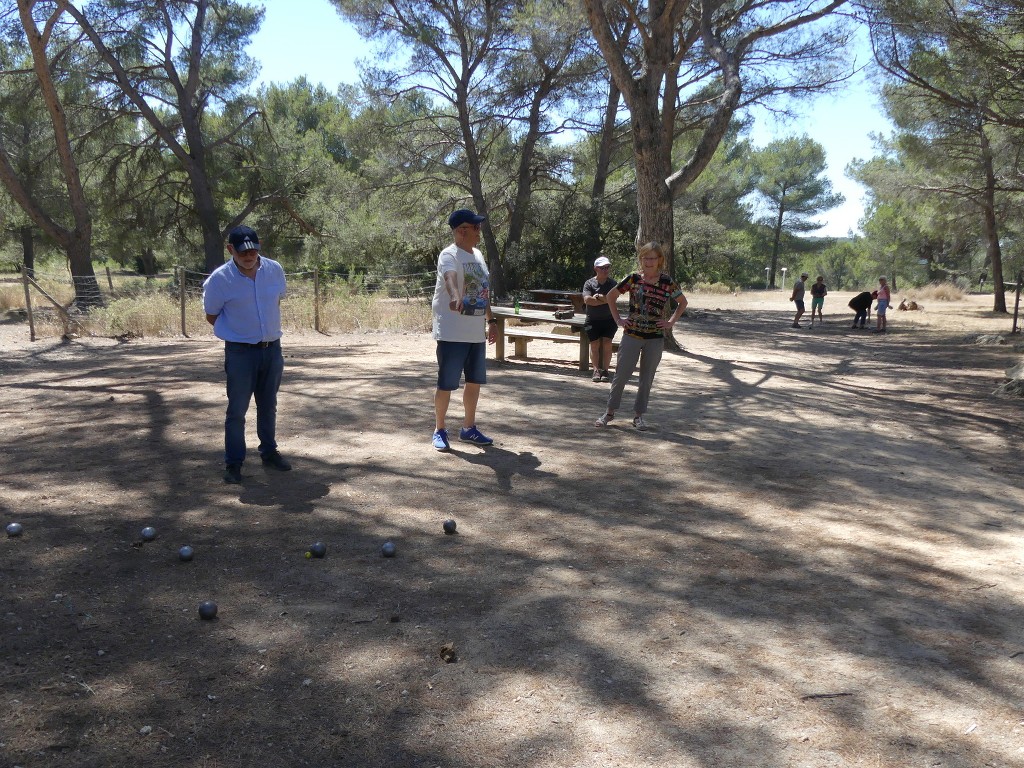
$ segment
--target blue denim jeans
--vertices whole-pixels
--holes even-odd
[[[245,431],[245,419],[251,398],[255,398],[257,413],[257,434],[260,442],[258,449],[262,456],[276,450],[276,413],[277,395],[284,367],[280,341],[275,341],[265,348],[225,341],[225,367],[228,401],[225,423],[225,464],[242,464],[246,454]]]

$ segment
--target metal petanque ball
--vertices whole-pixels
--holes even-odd
[[[156,539],[157,533],[156,529],[152,526],[148,526],[143,528],[141,532],[141,537],[143,541],[152,541]]]
[[[389,541],[384,543],[381,549],[381,553],[383,557],[388,558],[394,557],[396,553],[396,548],[395,544]]]
[[[326,553],[326,545],[322,542],[314,542],[309,549],[309,554],[315,558],[323,558]]]
[[[180,548],[178,554],[181,561],[187,562],[192,560],[194,555],[194,549],[190,546],[187,545]]]
[[[216,617],[218,610],[217,604],[212,601],[203,601],[198,608],[198,612],[201,619],[207,620],[211,620]]]
[[[452,535],[456,533],[457,525],[456,521],[453,519],[448,519],[443,522],[443,530],[446,535]]]
[[[6,532],[9,537],[17,537],[21,535],[23,531],[23,526],[19,523],[15,522],[7,525],[6,528]]]

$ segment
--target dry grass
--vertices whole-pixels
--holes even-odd
[[[98,274],[97,279],[105,304],[85,315],[77,314],[70,332],[108,337],[162,338],[186,335],[194,337],[213,333],[202,309],[201,296],[197,286],[189,286],[183,314],[176,283],[170,274],[148,279],[140,275]],[[429,329],[431,321],[430,306],[423,298],[388,298],[384,293],[366,294],[347,284],[322,286],[318,308],[311,281],[290,281],[288,296],[282,306],[282,324],[286,332],[303,332],[318,328],[323,332],[384,332],[419,331]],[[70,331],[51,301],[32,288],[32,304],[36,335],[40,337],[60,337]],[[66,272],[38,270],[35,278],[41,289],[64,308],[70,307],[75,297],[73,284]],[[0,284],[0,312],[25,310],[24,287],[16,277]]]
[[[117,298],[110,301],[103,307],[89,312],[86,324],[92,334],[104,336],[168,337],[181,335],[181,314],[179,301],[165,293],[141,296]],[[186,329],[191,336],[206,324],[200,308],[196,313],[186,303]]]
[[[918,288],[912,288],[904,292],[906,298],[916,301],[961,301],[967,293],[960,287],[953,282],[934,282]]]
[[[707,283],[699,282],[694,285],[692,290],[696,293],[721,295],[738,293],[739,289],[720,283]]]
[[[105,276],[101,274],[99,282],[108,303],[80,320],[89,333],[97,336],[155,338],[175,337],[182,334],[180,304],[175,290],[168,279],[147,280],[137,276],[113,276],[114,292],[110,293]],[[425,331],[431,327],[430,304],[423,298],[389,298],[383,295],[353,292],[345,285],[322,289],[319,308],[319,330],[328,333]],[[686,292],[693,307],[729,307],[738,302],[745,305],[753,303],[788,312],[790,305],[781,291],[737,291],[723,284],[700,284]],[[316,308],[311,283],[297,280],[289,283],[289,294],[282,306],[283,327],[289,333],[309,331],[317,327]],[[970,295],[953,283],[945,282],[899,292],[901,296],[928,306],[942,304],[944,312],[958,311],[957,304],[971,300],[971,312],[989,302]],[[48,301],[35,294],[33,298],[37,336],[58,337],[66,332],[59,316]],[[194,338],[213,333],[206,322],[198,293],[193,292],[185,302],[185,333]],[[48,294],[63,305],[68,306],[74,298],[71,284],[54,276],[40,275],[39,281]],[[0,283],[0,311],[24,309],[24,288],[19,283]],[[844,292],[833,292],[826,304],[826,313],[846,315]]]
[[[430,306],[422,301],[398,299],[361,295],[330,295],[320,299],[319,328],[322,332],[378,332],[423,331],[429,329],[431,322]],[[164,338],[182,335],[182,308],[176,295],[154,292],[109,299],[106,305],[78,318],[84,330],[92,335],[109,337]],[[311,291],[288,296],[282,306],[282,325],[286,332],[310,331],[316,327],[316,309]],[[206,321],[200,297],[194,296],[186,300],[184,316],[186,336],[195,337],[212,333],[211,327]],[[66,331],[59,315],[49,307],[38,306],[35,313],[36,332],[39,337],[62,336]],[[24,308],[23,293],[21,302],[11,302],[11,308]]]
[[[0,284],[0,312],[5,312],[11,310],[24,309],[24,291],[22,283],[4,282]]]

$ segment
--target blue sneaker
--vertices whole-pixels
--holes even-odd
[[[474,426],[467,428],[461,428],[459,438],[462,441],[470,442],[477,445],[485,446],[493,444],[493,440],[482,433]]]
[[[450,450],[450,445],[447,429],[434,430],[432,441],[433,447],[439,451],[446,451]]]

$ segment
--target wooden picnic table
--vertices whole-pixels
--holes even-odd
[[[579,369],[584,372],[589,371],[589,339],[583,330],[586,320],[584,314],[575,313],[572,317],[560,319],[555,317],[553,312],[523,309],[517,313],[513,307],[491,306],[492,316],[497,320],[496,359],[502,362],[505,358],[505,337],[512,338],[516,346],[516,355],[526,358],[527,343],[531,340],[544,340],[565,343],[578,342],[579,350]],[[506,328],[506,320],[511,318],[570,327],[574,330],[574,335],[547,333],[517,326]]]
[[[558,303],[567,303],[572,305],[573,309],[577,312],[581,312],[585,311],[585,307],[581,291],[575,291],[552,289],[533,289],[528,292],[539,302]]]

